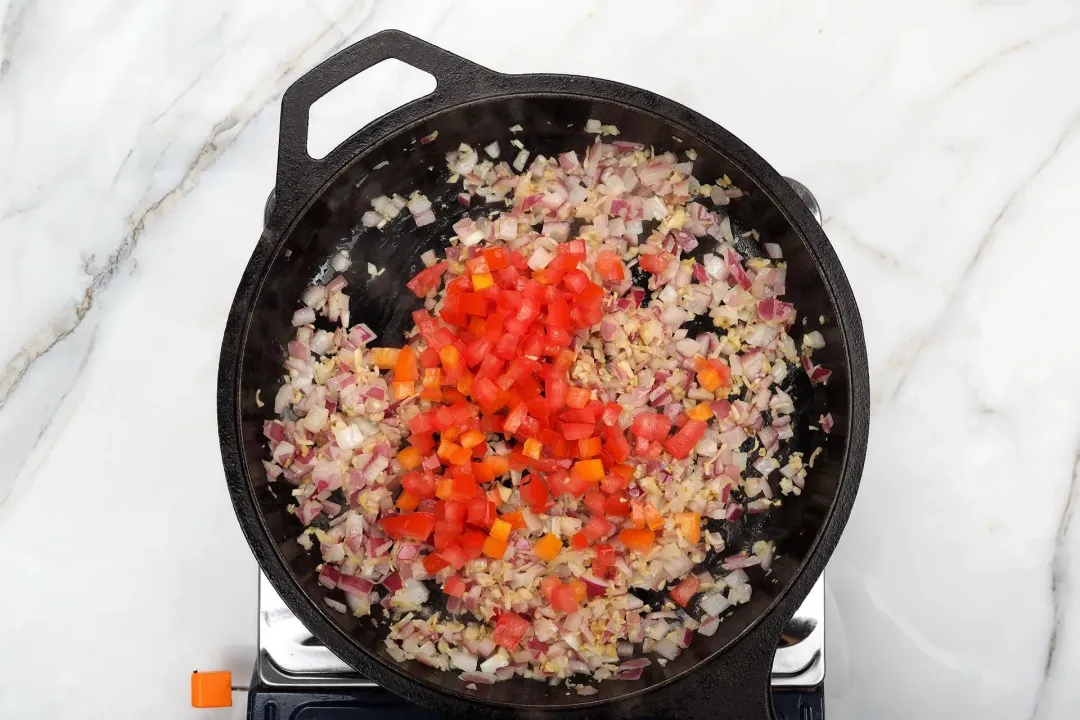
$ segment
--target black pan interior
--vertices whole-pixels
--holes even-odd
[[[241,414],[243,443],[252,484],[265,524],[290,570],[319,610],[355,639],[344,660],[360,667],[373,660],[392,666],[418,680],[454,694],[467,693],[455,674],[438,672],[414,662],[399,666],[383,651],[381,622],[333,613],[322,602],[329,592],[316,581],[317,554],[305,552],[294,540],[303,527],[285,509],[290,499],[286,484],[268,485],[260,462],[267,455],[261,425],[273,417],[272,402],[258,408],[254,393],[272,399],[280,383],[285,344],[294,334],[289,322],[304,288],[314,280],[325,282],[333,274],[327,260],[341,248],[349,249],[353,262],[346,274],[353,322],[365,322],[381,337],[377,344],[400,346],[412,310],[420,303],[403,285],[421,266],[420,253],[443,246],[457,218],[494,211],[495,206],[462,207],[456,200],[458,186],[448,184],[444,155],[463,141],[477,147],[499,140],[503,159],[513,160],[515,138],[533,154],[552,155],[573,148],[581,155],[593,138],[581,131],[588,117],[619,126],[621,139],[651,144],[660,150],[696,149],[695,176],[707,183],[726,174],[749,195],[728,206],[737,228],[758,230],[763,241],[778,242],[788,263],[788,298],[808,321],[805,329],[821,329],[828,344],[814,358],[835,373],[827,387],[811,386],[801,368],[791,372],[787,385],[797,404],[797,429],[793,448],[808,454],[819,445],[823,447],[801,497],[787,496],[781,508],[734,523],[717,523],[733,552],[763,538],[775,540],[779,554],[770,574],[750,573],[756,589],[751,602],[734,610],[711,639],[695,635],[693,645],[665,668],[654,661],[639,681],[605,681],[590,702],[620,698],[683,674],[722,650],[763,613],[797,572],[833,503],[839,482],[849,401],[844,349],[835,323],[836,313],[816,265],[790,222],[748,174],[713,147],[654,116],[616,104],[571,96],[529,95],[476,102],[439,113],[383,141],[344,170],[305,211],[279,245],[254,306],[243,350],[241,377]],[[363,228],[359,220],[376,195],[397,193],[407,196],[417,189],[434,202],[438,222],[418,230],[406,212],[382,231]],[[469,693],[474,698],[500,704],[553,707],[581,704],[585,699],[563,689],[517,678]],[[821,414],[831,411],[837,423],[831,436],[812,429]],[[710,251],[714,244],[705,237],[696,255]],[[437,131],[439,135],[427,145],[419,139]],[[805,328],[800,323],[793,334],[798,343]],[[372,278],[368,263],[384,272]],[[740,249],[754,251],[752,242]]]

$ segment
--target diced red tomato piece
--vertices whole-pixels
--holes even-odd
[[[553,589],[551,600],[552,607],[558,612],[572,613],[580,609],[580,603],[576,596],[574,589],[568,585],[561,585]]]
[[[496,645],[512,651],[516,649],[531,623],[521,616],[511,612],[501,612],[498,617],[494,631],[494,641]]]
[[[605,512],[607,498],[599,490],[588,490],[585,494],[583,503],[594,515],[603,515]]]
[[[449,265],[445,262],[440,262],[422,270],[409,281],[406,285],[418,297],[425,297],[428,293],[437,288],[442,276]]]
[[[463,595],[466,589],[466,583],[460,578],[456,576],[449,576],[443,584],[442,589],[446,595],[459,598]]]
[[[692,449],[696,446],[703,436],[707,426],[705,422],[697,420],[688,420],[684,426],[664,443],[664,447],[676,458],[681,459],[687,457]]]
[[[429,554],[422,559],[422,563],[426,571],[429,575],[433,575],[445,568],[449,566],[448,562],[438,554]]]
[[[611,531],[613,527],[612,523],[600,514],[593,516],[587,524],[582,529],[582,531],[590,542],[594,542],[605,536]]]
[[[614,283],[618,283],[624,280],[626,272],[624,265],[618,256],[614,252],[608,251],[601,251],[595,262],[595,269],[602,279],[608,282]]]
[[[565,438],[569,441],[574,441],[592,436],[595,428],[594,424],[590,423],[580,423],[564,422],[560,424],[559,428]]]
[[[672,425],[672,419],[663,414],[659,413],[644,412],[635,416],[630,427],[630,432],[638,437],[651,441],[663,439],[667,437]]]
[[[631,511],[629,500],[625,493],[618,492],[606,498],[605,511],[608,516],[615,517],[622,517],[629,516]]]
[[[413,513],[402,513],[381,518],[379,523],[383,530],[393,539],[408,539],[423,542],[431,535],[435,524],[434,514],[415,512]]]
[[[450,543],[438,551],[439,555],[448,565],[456,570],[460,570],[470,559],[466,551],[458,543]]]
[[[536,512],[543,512],[550,508],[553,503],[547,486],[544,481],[539,475],[532,474],[522,478],[519,488],[519,493],[523,501],[527,503],[532,510]]]
[[[685,608],[690,601],[697,592],[701,584],[700,578],[692,574],[687,576],[674,587],[670,591],[670,595],[673,601],[679,606]]]
[[[639,256],[639,266],[647,272],[654,274],[659,274],[664,272],[670,262],[668,257],[663,254],[644,254]]]
[[[607,544],[600,544],[595,547],[596,555],[594,561],[594,567],[597,565],[607,567],[615,566],[615,559],[614,546]]]

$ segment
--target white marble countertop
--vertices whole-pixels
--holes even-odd
[[[1080,696],[1080,531],[1074,522],[1080,442],[1080,346],[1072,287],[1080,270],[1080,94],[1080,7],[1074,2],[860,2],[552,2],[541,4],[337,0],[119,3],[102,0],[0,0],[0,307],[7,308],[0,329],[0,692],[0,717],[240,717],[240,710],[199,713],[188,708],[188,673],[195,668],[233,670],[239,683],[249,676],[255,641],[256,568],[228,503],[217,446],[214,387],[220,336],[237,281],[260,230],[263,203],[273,183],[280,95],[299,74],[343,46],[383,28],[398,27],[502,72],[550,71],[600,76],[644,87],[685,103],[731,129],[781,171],[810,185],[825,211],[825,225],[853,284],[865,320],[873,385],[873,429],[863,484],[850,524],[829,568],[827,705],[830,718],[1072,718]],[[390,72],[375,78],[372,94],[336,125],[340,138],[414,94],[417,87]]]

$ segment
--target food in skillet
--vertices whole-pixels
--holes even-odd
[[[533,157],[517,142],[507,163],[497,142],[478,150],[464,144],[447,158],[451,183],[461,183],[460,203],[485,213],[458,221],[441,257],[430,251],[406,288],[423,301],[405,338],[383,338],[384,348],[365,324],[352,325],[344,276],[307,289],[295,314],[284,382],[273,403],[280,419],[264,425],[273,458],[264,462],[269,479],[293,485],[293,512],[306,528],[298,542],[322,554],[320,582],[344,599],[325,601],[337,612],[389,615],[388,653],[459,673],[465,683],[492,683],[517,674],[554,683],[568,679],[581,695],[596,692],[582,680],[638,679],[653,653],[660,663],[676,658],[696,633],[713,635],[726,610],[751,598],[747,570],[767,572],[774,556],[771,542],[727,549],[720,528],[747,513],[761,513],[801,490],[812,459],[792,450],[794,401],[785,388],[796,372],[824,384],[831,374],[811,359],[825,341],[817,331],[806,332],[799,348],[789,334],[797,309],[783,300],[787,272],[778,246],[765,242],[763,257],[743,257],[724,207],[743,195],[726,178],[705,186],[693,177],[694,154],[657,153],[637,143],[609,139],[618,129],[589,121],[597,140],[583,151]],[[432,223],[436,215],[427,197],[377,197],[362,223],[377,230],[392,222]],[[344,271],[349,260],[338,255],[333,268]]]

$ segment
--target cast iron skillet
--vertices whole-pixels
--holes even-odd
[[[267,209],[265,228],[243,275],[229,315],[220,357],[218,395],[219,429],[224,468],[237,517],[260,566],[291,611],[340,658],[385,687],[417,703],[452,715],[488,718],[529,717],[603,717],[734,718],[771,717],[770,666],[781,632],[824,568],[852,508],[865,456],[869,403],[867,362],[860,318],[849,284],[828,240],[798,196],[772,167],[730,133],[701,115],[653,93],[601,79],[554,75],[503,76],[400,32],[386,30],[347,48],[304,75],[283,95],[276,188]],[[774,538],[780,554],[770,576],[759,575],[752,601],[735,609],[712,638],[698,636],[677,660],[662,667],[654,661],[639,681],[607,681],[588,698],[521,677],[469,692],[453,673],[439,673],[417,663],[397,664],[382,650],[383,629],[371,621],[333,613],[323,601],[329,592],[316,582],[316,558],[294,542],[302,527],[287,511],[288,486],[267,484],[261,462],[266,453],[261,424],[272,417],[272,402],[258,408],[255,394],[272,399],[279,385],[284,343],[294,334],[289,321],[303,289],[315,279],[328,280],[327,259],[341,247],[351,247],[353,264],[347,273],[353,322],[365,321],[386,343],[399,345],[417,300],[402,286],[421,266],[420,253],[443,243],[451,224],[469,210],[452,202],[457,190],[446,183],[444,154],[464,141],[479,147],[498,139],[506,154],[515,136],[536,156],[576,148],[580,154],[592,139],[581,131],[588,117],[619,126],[621,137],[665,149],[696,148],[695,175],[706,180],[726,174],[750,195],[729,206],[734,221],[781,245],[788,264],[788,297],[814,328],[822,316],[827,347],[814,358],[834,372],[828,385],[811,387],[801,370],[792,373],[789,388],[798,401],[796,447],[805,450],[824,445],[801,498],[787,498],[781,508],[725,528],[731,548],[747,547],[756,537]],[[309,108],[319,98],[349,78],[388,58],[397,58],[436,77],[435,91],[370,123],[318,162],[305,151]],[[416,190],[435,201],[438,222],[418,232],[407,215],[381,232],[362,229],[360,218],[374,196]],[[829,437],[811,429],[827,407],[837,422]],[[372,279],[366,269],[369,262],[386,272]],[[437,139],[424,145],[418,139],[438,130]],[[512,136],[508,129],[517,123],[524,131]]]

